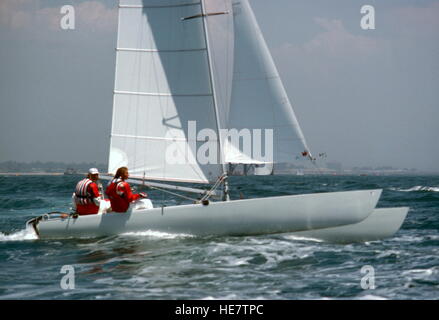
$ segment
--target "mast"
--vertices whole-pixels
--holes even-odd
[[[213,101],[217,128],[218,142],[218,148],[221,164],[223,175],[223,201],[230,201],[227,170],[225,158],[223,162],[223,153],[222,139],[220,131],[220,124],[218,110],[217,98],[214,79],[213,75],[212,60],[209,47],[209,40],[208,29],[206,25],[206,18],[208,17],[208,13],[205,11],[204,0],[200,0],[201,12],[201,17],[203,21],[203,27],[204,31],[208,62],[209,74],[213,96]],[[225,11],[219,14],[227,14]]]

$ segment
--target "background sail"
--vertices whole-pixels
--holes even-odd
[[[202,164],[197,161],[196,151],[205,141],[189,140],[188,121],[196,121],[197,131],[206,128],[216,131],[217,127],[208,64],[205,36],[202,19],[184,19],[201,13],[200,0],[120,0],[119,22],[112,129],[109,165],[109,172],[113,173],[121,166],[128,166],[132,176],[171,181],[204,182],[214,182],[222,172],[221,166],[217,164]],[[211,150],[217,150],[218,140],[210,140]]]
[[[251,8],[247,0],[233,0],[234,28],[235,39],[234,46],[234,68],[231,104],[229,115],[229,128],[244,129],[273,129],[273,163],[291,163],[303,158],[302,154],[303,150],[309,150],[272,58]],[[240,145],[235,145],[226,152],[226,161],[232,163],[240,163],[239,159],[245,159],[252,158],[255,164],[265,160],[254,157],[254,153],[248,154]],[[241,152],[240,156],[237,150]]]

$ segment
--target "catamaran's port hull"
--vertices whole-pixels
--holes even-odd
[[[363,221],[372,213],[380,197],[382,190],[364,190],[354,191],[298,195],[219,202],[212,202],[207,205],[198,204],[175,206],[117,213],[82,216],[75,219],[71,217],[63,219],[59,218],[38,221],[33,224],[40,238],[94,237],[149,230],[197,235],[250,235],[293,232],[327,228],[353,224]]]
[[[346,243],[372,241],[378,240],[390,237],[394,235],[399,230],[405,219],[409,210],[409,207],[399,207],[397,208],[383,208],[375,209],[371,215],[364,220],[358,223],[344,226],[323,229],[297,232],[293,233],[294,236],[308,238],[312,238],[329,242]]]

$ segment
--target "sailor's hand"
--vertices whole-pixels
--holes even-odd
[[[139,193],[140,197],[142,198],[146,198],[149,196],[147,194],[142,192],[143,193]]]

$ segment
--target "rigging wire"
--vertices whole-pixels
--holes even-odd
[[[194,201],[198,201],[198,199],[195,199],[190,197],[184,196],[180,194],[176,193],[173,192],[162,188],[151,186],[147,184],[144,185],[148,187],[148,188],[158,190],[163,192],[164,193],[168,193],[178,197],[180,197],[187,200]],[[164,203],[164,196],[162,200]]]
[[[163,204],[164,202],[164,194],[167,193],[184,199],[192,201],[196,203],[199,203],[209,199],[213,194],[213,193],[221,184],[226,177],[225,175],[220,176],[215,183],[209,191],[207,191],[201,199],[197,199],[186,196],[158,187],[152,186],[144,182],[146,181],[144,179],[143,182],[142,186],[147,187],[151,189],[157,190],[162,192],[163,196],[162,201]]]
[[[209,199],[212,195],[213,191],[215,191],[221,184],[226,177],[228,175],[224,174],[220,177],[219,177],[215,183],[209,191],[201,198],[201,202]]]

